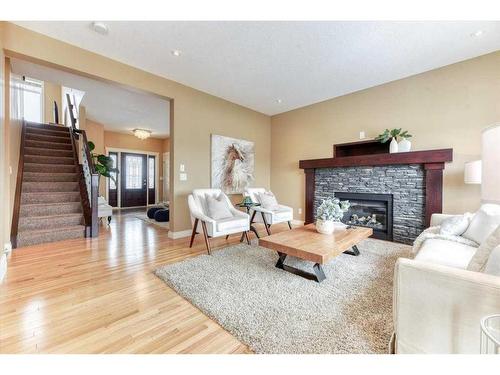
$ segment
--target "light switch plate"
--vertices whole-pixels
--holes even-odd
[[[180,181],[187,181],[187,173],[180,173]]]
[[[184,164],[180,164],[179,170],[181,171],[179,172],[185,172],[185,165]]]
[[[362,140],[366,138],[366,136],[365,131],[361,131],[359,134],[359,139]]]

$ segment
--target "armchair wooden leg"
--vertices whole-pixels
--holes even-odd
[[[253,211],[253,213],[250,220],[250,225],[253,224],[255,216],[257,212],[258,211]]]
[[[196,218],[194,224],[190,241],[190,245],[189,247],[191,248],[193,244],[195,236],[196,236],[197,232],[196,232],[198,224],[199,219]]]
[[[248,236],[248,232],[247,231],[243,231],[245,232],[243,233],[247,242],[248,246],[249,245],[251,244]]]
[[[226,235],[226,241],[229,237],[229,235]]]
[[[271,235],[270,227],[271,226],[267,224],[267,219],[266,221],[265,215],[262,211],[261,213],[262,217],[266,230],[266,231],[268,235]]]
[[[204,221],[202,221],[202,226],[204,234],[204,237],[207,249],[208,254],[211,255],[211,249],[209,240],[208,235],[208,233],[206,225]]]
[[[289,221],[287,222],[290,230],[292,229],[291,221]]]

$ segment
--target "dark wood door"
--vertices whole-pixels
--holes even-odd
[[[120,174],[112,173],[110,174],[115,177],[116,183],[111,179],[109,179],[108,190],[108,203],[113,207],[117,207],[118,205],[118,186],[116,185],[119,185],[118,176]],[[113,167],[117,168],[118,164],[118,153],[114,152],[110,152],[109,155],[113,161]]]
[[[155,181],[156,175],[156,157],[154,156],[148,156],[148,204],[151,205],[156,203],[156,188],[155,190],[156,183],[156,179]]]
[[[147,185],[147,155],[131,153],[121,153],[121,185],[120,189],[121,193],[121,207],[126,207],[147,206],[147,196],[148,192]]]

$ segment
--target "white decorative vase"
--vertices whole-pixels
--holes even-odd
[[[316,222],[316,231],[322,234],[331,234],[336,230],[342,230],[346,228],[346,225],[338,221],[327,220],[323,220],[319,219]]]
[[[398,152],[409,152],[411,149],[411,143],[410,141],[406,139],[402,139],[398,144]]]
[[[334,221],[328,220],[324,220],[318,219],[316,222],[316,231],[322,234],[332,234],[335,228],[334,223]]]
[[[396,138],[392,138],[391,142],[390,143],[390,147],[389,152],[392,153],[397,153],[399,149],[398,146],[398,141],[397,143]]]

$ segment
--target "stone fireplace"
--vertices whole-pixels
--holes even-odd
[[[322,199],[336,196],[343,200],[347,199],[354,203],[352,209],[345,215],[343,220],[350,225],[371,226],[374,230],[374,237],[409,244],[429,225],[431,214],[442,212],[442,194],[443,170],[446,162],[452,161],[452,149],[408,152],[391,154],[378,146],[378,142],[371,140],[338,145],[334,145],[334,157],[325,159],[301,160],[299,164],[304,171],[306,187],[305,192],[305,224],[314,223],[316,210]]]
[[[357,210],[361,209],[359,200],[366,206],[370,205],[376,216],[382,213],[381,205],[385,200],[386,210],[386,221],[385,225],[389,227],[382,233],[374,228],[374,237],[404,243],[412,243],[417,236],[425,229],[425,172],[421,165],[396,165],[365,167],[345,167],[316,169],[315,178],[314,213],[321,200],[335,195],[342,200],[348,199],[357,203]],[[365,207],[365,221],[370,207]],[[374,206],[378,202],[378,207],[375,212]],[[358,215],[358,220],[361,213],[352,213]],[[348,219],[348,212],[344,217]]]

